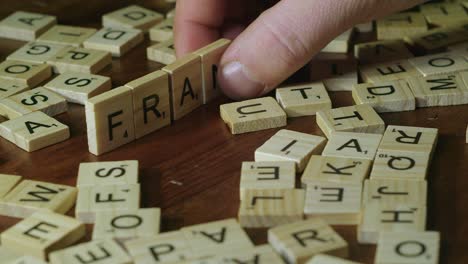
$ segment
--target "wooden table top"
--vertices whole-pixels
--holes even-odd
[[[57,119],[70,127],[72,137],[64,142],[29,154],[0,137],[0,173],[18,174],[25,178],[75,186],[78,167],[81,162],[138,159],[140,164],[140,179],[142,191],[142,207],[162,207],[162,231],[170,231],[184,226],[228,218],[236,218],[239,202],[239,181],[241,162],[254,160],[254,151],[279,129],[274,129],[234,136],[229,131],[219,116],[219,104],[230,100],[221,97],[171,125],[104,155],[97,157],[88,152],[84,106],[71,104],[67,113],[59,115]],[[465,142],[465,133],[468,122],[468,106],[461,106],[425,108],[410,112],[381,114],[387,125],[407,125],[439,128],[440,137],[428,177],[429,184],[427,229],[442,232],[441,263],[468,263],[468,161],[468,146]],[[65,1],[9,1],[8,6],[2,5],[0,12],[0,19],[17,10],[40,12],[58,16],[59,23],[64,24],[100,27],[100,16],[104,13],[127,5],[126,1],[97,1],[87,2],[73,0]],[[114,88],[163,66],[146,60],[146,48],[150,43],[146,41],[120,59],[113,58],[112,68],[107,68],[99,74],[111,76]],[[349,242],[351,259],[365,263],[373,263],[375,247],[356,243],[356,227],[335,226],[336,230]],[[315,121],[315,117],[289,118],[287,129],[323,136]],[[23,42],[0,39],[0,56],[1,60],[25,43]],[[334,107],[353,105],[353,101],[349,92],[330,93]],[[249,235],[256,244],[266,243],[266,229],[247,229]],[[15,224],[19,219],[0,216],[0,232]],[[168,9],[156,1],[136,1],[144,6],[156,9]],[[307,80],[302,72],[291,78],[294,82]],[[90,239],[92,229],[89,225],[89,232],[86,239]]]

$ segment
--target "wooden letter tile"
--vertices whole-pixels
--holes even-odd
[[[233,252],[212,258],[213,263],[225,264],[244,263],[267,264],[283,264],[284,262],[278,254],[274,250],[270,245],[267,244],[263,245],[257,246],[251,249],[244,250],[241,252]]]
[[[92,97],[102,93],[110,90],[112,85],[109,77],[99,75],[95,75],[86,73],[71,72],[67,73],[62,73],[43,86],[46,88],[53,91],[58,94],[62,96],[69,102],[84,105],[87,100]]]
[[[320,253],[324,253],[340,257],[348,257],[348,245],[346,241],[329,226],[326,222],[319,218],[315,218],[307,220],[293,223],[268,229],[268,241],[277,252],[281,254],[288,264],[302,264],[315,255]]]
[[[360,223],[357,229],[357,239],[359,243],[366,244],[375,244],[378,242],[380,233],[385,231],[392,232],[424,231],[426,223],[426,205],[403,203],[386,203],[372,202],[363,204],[363,209]]]
[[[173,33],[174,19],[172,18],[167,18],[149,29],[149,36],[150,40],[158,42],[162,42],[167,41],[173,39]]]
[[[384,122],[372,107],[368,105],[356,105],[354,106],[342,107],[324,111],[319,111],[316,118],[318,126],[319,126],[324,134],[329,138],[333,132],[338,131],[369,133],[374,133],[381,134],[385,131],[385,126]]]
[[[203,85],[203,103],[206,104],[221,93],[220,88],[217,81],[217,74],[219,63],[224,52],[232,41],[225,39],[219,39],[219,40],[208,45],[194,52],[196,54],[200,56],[201,60],[202,69]]]
[[[0,78],[5,79],[11,80],[23,85],[27,85],[29,87],[34,87],[47,79],[52,76],[52,71],[50,66],[46,64],[26,62],[20,61],[6,60],[0,64]]]
[[[284,87],[276,89],[276,98],[278,102],[283,108],[289,117],[297,117],[302,116],[315,115],[317,111],[332,109],[332,103],[323,83],[319,82],[314,83]]]
[[[102,20],[103,26],[107,27],[122,28],[131,28],[140,29],[146,31],[151,27],[164,19],[164,15],[143,7],[136,5],[131,5],[106,14],[102,16]]]
[[[111,264],[129,264],[133,263],[131,259],[120,245],[112,239],[105,239],[105,240],[86,242],[64,249],[52,252],[49,257],[50,257],[51,264],[79,264],[88,263]]]
[[[23,254],[27,254],[45,260],[49,252],[55,250],[67,247],[80,239],[84,236],[86,231],[84,225],[76,219],[66,216],[50,212],[38,212],[21,221],[0,234],[2,246],[9,250]]]
[[[125,161],[117,161],[97,162],[93,162],[81,163],[79,167],[76,187],[80,188],[84,186],[90,187],[100,185],[115,185],[138,184],[138,160],[127,160]]]
[[[361,264],[359,263],[344,259],[326,255],[321,254],[317,254],[319,255],[316,255],[310,260],[305,264]]]
[[[407,152],[432,153],[434,150],[437,143],[438,135],[438,129],[436,128],[415,127],[405,126],[399,126],[389,125],[386,130],[383,137],[380,145],[378,150],[383,150]]]
[[[0,100],[11,96],[20,93],[29,89],[28,85],[27,84],[23,84],[14,80],[6,79],[0,77]]]
[[[151,238],[139,238],[125,242],[125,246],[133,260],[135,264],[162,263],[184,263],[182,262],[195,258],[191,248],[182,231],[173,231],[171,232],[163,233]]]
[[[6,174],[0,174],[0,199],[2,198],[16,186],[22,178],[22,176]]]
[[[371,167],[371,161],[366,159],[360,159],[351,157],[347,158],[334,157],[313,155],[310,159],[304,172],[301,178],[302,187],[306,188],[309,184],[313,184],[319,182],[329,182],[347,184],[361,184],[368,175]]]
[[[230,252],[238,250],[250,249],[253,248],[253,244],[250,240],[248,236],[238,223],[233,219],[228,219],[224,220],[218,221],[186,227],[181,229],[193,252],[196,256],[198,258],[206,257]]]
[[[305,191],[300,189],[267,189],[259,190],[252,189],[250,190],[246,190],[243,199],[240,204],[238,215],[239,221],[242,227],[254,228],[265,227],[272,227],[298,221],[303,220],[304,199]]]
[[[467,22],[447,27],[436,28],[429,30],[426,32],[405,37],[404,40],[408,43],[412,45],[427,51],[435,50],[444,47],[468,40],[468,36],[466,33],[467,29],[466,28]]]
[[[328,182],[315,182],[307,185],[305,200],[304,213],[307,218],[315,217],[319,217],[326,221],[328,224],[335,225],[354,225],[358,224],[360,219],[361,203],[362,184],[348,184]]]
[[[364,185],[363,200],[363,204],[366,204],[376,202],[383,204],[414,204],[427,205],[427,181],[406,180],[380,179],[371,179],[365,181]]]
[[[468,72],[460,72],[460,73],[436,75],[427,77],[416,77],[408,79],[409,86],[416,98],[417,107],[445,106],[452,105],[468,104]]]
[[[77,47],[80,47],[83,42],[94,34],[97,30],[93,28],[89,28],[72,26],[56,25],[52,27],[38,38],[37,41],[66,45]]]
[[[167,126],[171,124],[171,114],[169,88],[169,75],[163,71],[156,71],[151,73],[130,82],[124,85],[132,89],[133,104],[134,122],[136,138],[140,138],[163,127]]]
[[[454,52],[450,53],[445,53],[412,58],[408,60],[422,75],[426,77],[434,75],[447,74],[468,70],[468,61],[464,59],[462,55]]]
[[[169,81],[170,79],[171,105],[171,112],[173,116],[172,119],[176,121],[199,107],[202,103],[203,83],[202,84],[201,60],[199,56],[194,54],[190,54],[177,60],[173,63],[163,68],[162,70],[170,74]]]
[[[118,57],[122,56],[136,46],[142,42],[144,38],[143,34],[140,30],[130,29],[103,28],[86,40],[83,44],[84,48],[106,51],[110,52],[114,57]]]
[[[362,78],[364,82],[373,83],[378,83],[382,82],[399,80],[421,75],[417,69],[411,64],[406,60],[396,60],[398,61],[393,61],[367,65],[360,67],[360,73]]]
[[[18,118],[7,121],[0,124],[0,135],[4,138],[26,151],[31,152],[64,141],[70,137],[69,127],[59,122],[53,118],[41,112],[37,111],[25,115]]]
[[[147,59],[150,60],[166,65],[173,64],[176,60],[176,55],[174,47],[174,43],[173,39],[171,39],[166,41],[147,47]]]
[[[55,73],[73,72],[90,73],[96,73],[112,63],[112,59],[111,54],[106,51],[95,50],[82,48],[72,47],[67,47],[60,52],[55,56],[48,61],[47,63],[51,64]]]
[[[377,20],[376,24],[377,28],[377,40],[400,39],[408,35],[411,35],[426,32],[428,28],[424,17],[422,14],[413,12],[413,13],[408,12],[406,13],[399,13],[388,16],[382,19]]]
[[[135,210],[139,208],[140,200],[140,184],[126,184],[124,185],[113,185],[91,186],[80,187],[75,209],[75,217],[85,223],[93,223],[95,220],[95,213],[100,212]]]
[[[37,63],[44,63],[53,57],[67,46],[63,45],[43,42],[31,42],[26,44],[8,56],[6,60],[23,61]]]
[[[349,48],[350,43],[353,33],[353,28],[346,31],[339,35],[328,44],[321,51],[321,52],[328,53],[347,53]]]
[[[294,161],[296,164],[296,168],[297,172],[302,172],[304,169],[312,154],[320,154],[327,140],[323,137],[284,129],[279,131],[274,135],[255,151],[255,161]]]
[[[379,239],[374,263],[379,264],[392,264],[396,263],[401,264],[411,264],[416,263],[435,264],[439,263],[440,233],[435,231],[427,231],[425,232],[384,232],[381,234]]]
[[[402,179],[425,180],[428,169],[430,157],[430,153],[414,152],[403,152],[396,150],[395,151],[389,150],[379,150],[376,155],[373,167],[370,175],[371,179],[389,178],[392,179]]]
[[[130,142],[135,139],[135,133],[133,115],[133,102],[131,89],[123,86],[111,90],[96,96],[90,99],[85,103],[88,143],[89,151],[95,155],[99,155],[112,150]]]
[[[291,161],[284,161],[280,162],[276,161],[277,162],[243,162],[242,165],[240,183],[240,199],[242,200],[245,195],[245,192],[249,190],[278,189],[295,189],[295,163]]]
[[[383,135],[373,134],[358,133],[348,132],[333,132],[328,142],[323,151],[323,156],[366,159],[372,160],[374,159],[379,145]]]
[[[405,81],[399,80],[399,81],[382,82],[372,84],[368,83],[358,84],[353,87],[352,95],[356,104],[369,104],[379,113],[387,112],[414,111],[416,107],[415,97],[408,85]]]
[[[21,218],[25,218],[38,211],[51,211],[64,214],[74,205],[77,192],[76,188],[69,186],[29,180],[24,180],[0,200],[0,214],[7,216]]]
[[[6,262],[9,264],[47,264],[46,262],[38,258],[30,256],[25,256],[23,255],[22,257],[18,257],[18,258],[11,262]],[[2,256],[2,261],[3,259],[3,254]]]
[[[54,116],[66,112],[68,108],[64,97],[43,87],[39,87],[34,89],[26,91],[4,99],[0,101],[0,114],[10,119],[14,119],[36,111],[40,111],[50,116]]]
[[[360,64],[379,63],[396,60],[401,60],[413,57],[413,55],[408,49],[405,44],[404,40],[385,40],[381,41],[368,42],[354,45],[354,51],[355,57],[359,60]]]
[[[286,126],[287,122],[287,117],[285,112],[273,98],[269,97],[263,97],[239,102],[224,104],[220,106],[220,116],[230,129],[232,134],[238,134],[279,127]]]
[[[56,23],[56,17],[48,15],[41,14],[21,11],[16,11],[16,12],[3,19],[0,23],[0,37],[13,39],[26,41],[30,41],[36,39],[40,35],[46,31]]]
[[[357,68],[357,61],[353,58],[338,56],[334,54],[328,54],[326,53],[317,55],[310,63],[310,77],[312,81],[322,81],[328,91],[351,91],[353,85],[358,83]]]
[[[122,242],[129,239],[143,237],[153,237],[159,234],[161,209],[157,208],[144,208],[146,209],[141,209],[121,211],[97,212],[93,232],[92,239],[97,240],[108,239],[112,238]]]

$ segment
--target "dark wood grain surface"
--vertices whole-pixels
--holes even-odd
[[[88,152],[84,108],[78,105],[71,104],[68,112],[56,118],[71,128],[71,138],[65,142],[31,153],[27,153],[5,140],[0,138],[0,173],[18,174],[26,178],[64,184],[75,185],[78,166],[80,162],[137,159],[140,163],[140,180],[142,188],[142,207],[162,207],[162,231],[169,231],[188,225],[228,218],[236,217],[239,201],[239,179],[241,162],[254,160],[254,150],[275,133],[275,129],[233,136],[219,117],[218,104],[230,101],[223,97],[201,107],[191,114],[167,127],[133,142],[107,154],[97,157]],[[440,231],[442,236],[441,263],[468,263],[468,146],[465,142],[465,131],[468,120],[468,106],[454,106],[419,109],[409,112],[381,114],[386,124],[419,126],[439,128],[440,136],[435,155],[428,176],[429,186],[427,228]],[[0,8],[0,19],[14,11],[21,10],[46,13],[58,16],[59,23],[85,26],[100,27],[100,16],[104,13],[126,5],[128,1],[42,1],[5,1]],[[145,52],[150,41],[146,41],[120,59],[113,59],[112,68],[108,67],[99,74],[111,76],[114,88],[149,72],[159,69],[162,65],[148,61]],[[365,263],[373,263],[375,247],[359,245],[356,241],[356,228],[335,226],[336,230],[349,242],[351,259]],[[288,129],[319,135],[323,135],[315,121],[315,117],[302,117],[288,120]],[[25,43],[0,38],[0,60]],[[351,94],[347,92],[331,93],[334,108],[352,104]],[[247,231],[256,244],[266,243],[266,229],[261,229]],[[167,10],[168,6],[157,1],[132,1],[157,10]],[[0,232],[11,226],[19,220],[0,216]],[[307,81],[307,68],[289,80],[293,82]],[[90,239],[91,229],[89,225],[89,232],[86,239]]]

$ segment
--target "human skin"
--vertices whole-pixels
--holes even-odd
[[[364,23],[413,6],[425,2],[421,0],[281,0],[258,16],[255,20],[251,21],[248,16],[253,0],[179,0],[176,7],[175,28],[175,46],[178,57],[204,46],[222,37],[234,40],[221,58],[218,79],[220,86],[225,94],[233,99],[238,100],[257,97],[269,92],[308,62],[312,57],[337,36],[356,24]]]

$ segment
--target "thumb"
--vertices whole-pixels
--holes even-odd
[[[330,41],[343,32],[358,23],[366,22],[389,13],[408,8],[423,1],[419,0],[364,0],[360,1],[352,0],[282,0],[261,15],[243,32],[236,38],[224,54],[221,60],[221,69],[218,73],[219,83],[226,95],[234,99],[245,99],[262,95],[270,91],[305,64]]]

